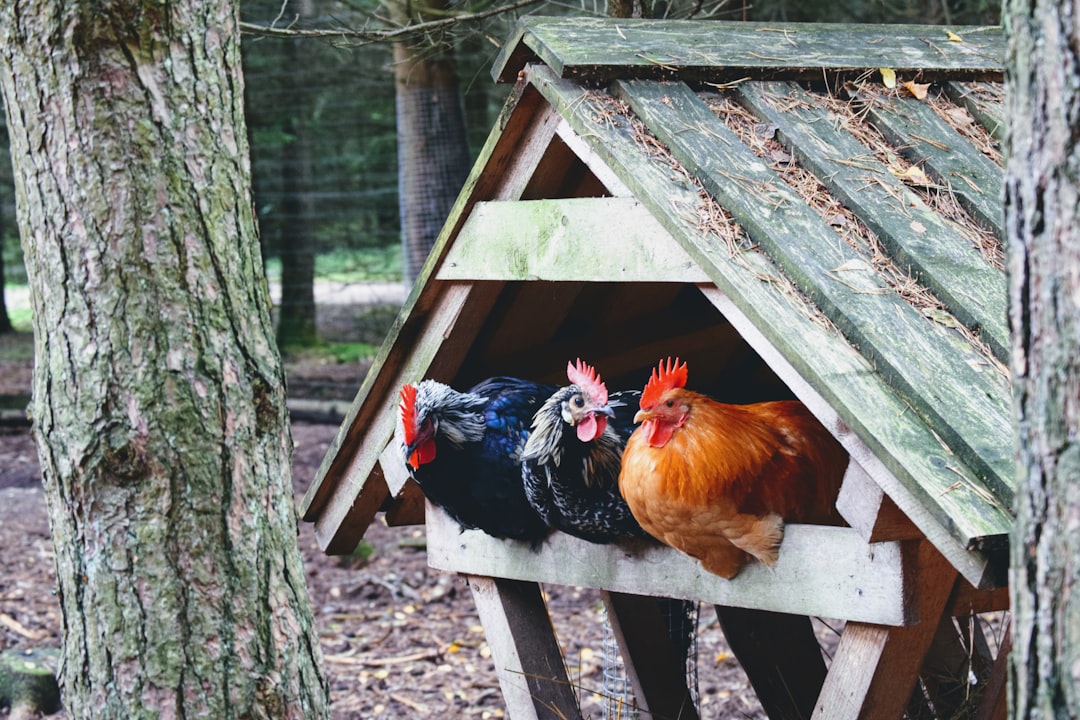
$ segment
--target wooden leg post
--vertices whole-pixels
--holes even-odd
[[[667,631],[667,623],[662,615],[658,598],[653,597],[603,591],[602,595],[614,633],[623,656],[625,666],[643,717],[662,718],[666,720],[698,720],[698,715],[686,683],[685,663],[678,660]]]
[[[813,714],[814,720],[871,720],[875,718],[900,718],[906,709],[925,657],[934,637],[957,576],[956,571],[929,542],[912,543],[911,579],[917,604],[918,624],[902,627],[892,627],[859,622],[847,622]]]
[[[757,696],[770,720],[807,720],[812,714],[826,676],[826,668],[820,645],[808,617],[735,607],[715,606],[717,616],[729,646],[743,668]]]
[[[578,702],[568,678],[560,649],[556,641],[548,612],[537,583],[469,575],[467,579],[490,647],[511,720],[573,720],[581,718]]]

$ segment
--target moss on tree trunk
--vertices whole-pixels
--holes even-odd
[[[64,637],[60,674],[65,703],[74,717],[194,717],[309,718],[327,715],[327,692],[296,539],[297,527],[290,477],[291,442],[285,405],[283,369],[275,346],[253,214],[235,2],[175,2],[14,0],[0,5],[0,79],[6,100],[16,177],[20,229],[33,300],[36,360],[32,409],[56,553]]]

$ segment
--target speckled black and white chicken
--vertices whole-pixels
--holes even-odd
[[[522,480],[529,503],[550,527],[595,543],[609,543],[620,539],[649,537],[634,518],[618,490],[621,455],[627,439],[634,429],[633,418],[640,392],[613,393],[609,399],[607,388],[594,368],[579,360],[568,364],[567,375],[571,384],[555,391],[534,414],[530,435],[522,455]]]

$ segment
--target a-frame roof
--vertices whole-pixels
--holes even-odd
[[[516,85],[417,283],[306,496],[302,510],[327,552],[350,552],[376,513],[386,509],[389,521],[414,519],[419,495],[390,449],[399,384],[431,376],[464,387],[489,374],[512,374],[560,383],[567,360],[580,356],[598,367],[610,387],[639,387],[658,358],[678,354],[690,361],[690,386],[734,402],[792,394],[803,400],[848,448],[871,490],[881,491],[977,588],[1002,584],[1013,497],[1013,448],[1007,368],[1006,286],[1002,263],[1001,164],[995,141],[1000,123],[1003,40],[1000,28],[719,23],[526,18],[504,50],[493,74]]]

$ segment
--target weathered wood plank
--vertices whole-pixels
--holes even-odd
[[[846,243],[837,242],[837,233],[740,141],[684,83],[616,82],[618,92],[680,162],[689,170],[799,287],[875,365],[878,372],[928,421],[954,452],[979,473],[979,477],[1008,505],[1012,501],[1014,479],[1008,385],[974,349],[950,343],[946,329],[937,326],[889,288],[868,262]]]
[[[436,277],[447,280],[513,280],[648,282],[700,282],[708,279],[679,245],[671,240],[663,226],[637,201],[629,198],[577,198],[573,199],[477,203],[453,245],[447,253]]]
[[[668,635],[666,626],[656,598],[632,594],[603,591],[602,598],[630,680],[638,703],[637,709],[646,717],[697,720],[698,716],[686,682],[685,663],[679,661]],[[626,716],[632,716],[628,709]]]
[[[975,82],[966,83],[951,81],[943,84],[946,93],[953,101],[966,107],[979,124],[996,140],[1002,141],[1004,133],[1004,122],[1002,118],[1004,102],[1004,86],[999,83]]]
[[[900,267],[908,269],[945,304],[957,320],[978,331],[1000,360],[1006,362],[1009,354],[1009,335],[1006,323],[1006,282],[1004,272],[988,263],[977,249],[964,239],[886,167],[872,160],[871,150],[829,118],[828,110],[809,92],[789,83],[751,83],[740,86],[738,93],[751,110],[762,119],[777,126],[783,142],[804,167],[810,170],[825,186],[863,221],[885,244]]]
[[[856,95],[856,99],[867,99],[868,118],[903,155],[923,169],[933,180],[950,189],[969,213],[999,238],[1004,238],[1003,225],[1004,219],[1000,194],[1003,181],[1003,170],[972,146],[961,134],[946,122],[927,104],[914,98],[897,96],[868,98]]]
[[[733,580],[725,580],[703,570],[695,559],[658,543],[645,541],[600,546],[562,533],[555,533],[535,552],[526,543],[501,541],[475,529],[462,532],[454,521],[429,503],[427,514],[428,560],[431,567],[454,572],[596,588],[621,592],[699,600],[715,604],[846,619],[859,619],[886,625],[899,625],[908,621],[905,594],[910,592],[901,562],[901,543],[884,543],[867,546],[854,530],[849,529],[789,524],[775,568],[751,563]]]
[[[522,21],[494,64],[493,76],[503,82],[512,81],[527,62],[537,57],[563,78],[611,79],[615,77],[660,78],[678,77],[722,81],[741,77],[751,68],[769,75],[820,80],[823,70],[834,72],[890,67],[905,77],[917,72],[928,81],[944,77],[1001,79],[1004,59],[1004,37],[1000,27],[952,27],[965,41],[950,42],[943,26],[804,23],[711,22],[656,20],[528,17]]]
[[[857,434],[846,419],[840,419],[838,400],[828,400],[800,374],[799,370],[769,342],[756,325],[725,295],[714,286],[702,286],[701,290],[825,426],[834,429],[834,434],[851,455],[849,465],[863,468],[871,479],[919,530],[975,587],[1004,584],[1005,562],[996,568],[981,552],[973,552],[971,545],[979,538],[987,535],[1003,539],[1011,522],[1007,515],[995,515],[996,506],[980,505],[981,499],[955,487],[955,472],[968,477],[968,472],[956,463],[947,466],[925,455],[938,441],[930,430],[919,422],[909,422],[907,406],[891,395],[882,395],[875,376],[843,371],[839,366],[829,380],[837,379],[840,402],[846,401],[845,392],[855,393],[854,398],[874,398],[872,405],[877,414],[857,419],[869,422],[874,435]],[[894,471],[903,472],[913,467],[924,470],[924,476],[902,482]],[[829,348],[808,340],[817,352],[838,362],[847,358],[829,353]],[[865,533],[865,528],[849,519],[856,532]]]
[[[917,553],[909,558],[918,568],[915,589],[919,623],[901,628],[890,628],[858,622],[847,624],[841,636],[813,716],[817,720],[846,720],[902,717],[911,695],[920,667],[937,629],[944,606],[956,578],[955,570],[929,543],[921,543]]]
[[[748,320],[746,327],[759,329],[764,342],[754,347],[760,354],[769,347],[792,368],[792,373],[811,387],[838,413],[849,433],[871,445],[867,461],[879,462],[896,481],[886,491],[917,524],[965,570],[965,576],[978,586],[995,581],[985,573],[986,561],[972,553],[964,563],[965,547],[983,536],[1006,536],[1011,529],[1012,519],[994,499],[981,497],[985,490],[959,459],[942,449],[924,423],[913,414],[855,350],[839,335],[820,325],[783,291],[782,274],[757,252],[728,253],[720,239],[699,225],[700,200],[697,188],[688,179],[674,176],[665,161],[642,154],[633,131],[625,121],[597,121],[607,106],[599,106],[578,84],[558,79],[544,67],[531,67],[526,74],[547,99],[557,107],[577,133],[625,182],[708,274],[723,296],[737,299],[731,307]]]
[[[467,578],[492,655],[509,716],[515,720],[580,720],[581,716],[573,688],[569,682],[561,652],[555,639],[551,621],[537,584],[495,578],[471,576]]]

